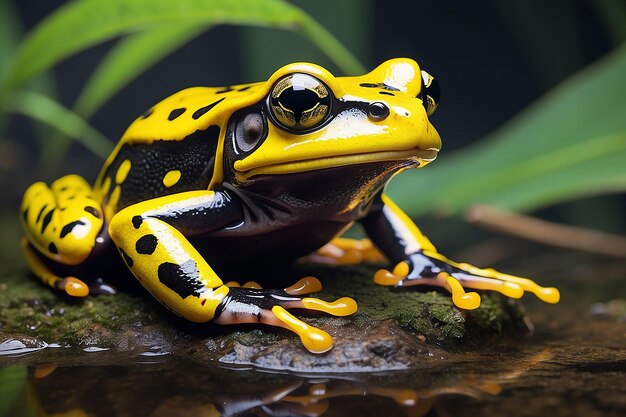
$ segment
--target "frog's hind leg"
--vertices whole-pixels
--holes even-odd
[[[87,296],[91,288],[78,278],[69,276],[63,277],[52,271],[43,258],[58,264],[71,267],[83,263],[92,252],[99,240],[103,240],[100,235],[104,221],[100,204],[95,200],[92,189],[84,179],[75,175],[68,175],[57,180],[49,187],[43,182],[35,183],[28,188],[23,198],[21,208],[21,221],[26,235],[22,242],[22,248],[27,262],[34,274],[48,286],[61,290],[72,296]]]
[[[379,263],[387,261],[386,257],[374,246],[370,239],[355,239],[339,237],[334,239],[313,253],[302,258],[301,261],[306,262],[334,265],[351,265],[363,263]]]

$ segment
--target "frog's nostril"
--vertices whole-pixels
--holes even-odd
[[[381,102],[375,102],[369,105],[368,117],[374,121],[378,121],[383,120],[389,116],[390,112],[388,106]]]

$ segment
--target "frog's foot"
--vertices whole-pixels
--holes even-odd
[[[305,262],[335,265],[349,265],[367,262],[374,263],[385,262],[386,258],[372,243],[369,239],[360,239],[336,238],[311,254],[300,259]]]
[[[37,277],[48,286],[64,292],[69,295],[75,297],[84,297],[88,295],[90,291],[89,286],[81,280],[73,276],[62,277],[52,272],[48,266],[43,261],[40,256],[33,248],[26,237],[23,237],[21,241],[22,249],[27,262],[30,268]]]
[[[525,291],[534,293],[541,300],[548,303],[558,303],[560,296],[558,289],[551,287],[543,287],[529,279],[501,273],[493,269],[482,269],[466,263],[456,263],[435,252],[423,251],[410,256],[408,261],[398,263],[392,271],[382,269],[376,272],[374,280],[378,285],[397,286],[428,285],[443,287],[451,292],[454,304],[458,307],[470,310],[480,306],[480,296],[474,292],[465,292],[465,288],[497,291],[513,299],[521,298]]]
[[[217,308],[214,321],[219,324],[260,323],[286,328],[296,333],[300,338],[304,346],[312,353],[322,353],[331,349],[333,345],[332,337],[322,330],[309,325],[289,313],[286,309],[302,309],[320,311],[336,316],[347,316],[357,312],[357,305],[353,299],[346,297],[341,298],[333,302],[329,302],[314,298],[300,296],[321,290],[321,285],[317,279],[310,277],[302,279],[290,287],[280,290],[234,287],[229,288],[228,293]]]

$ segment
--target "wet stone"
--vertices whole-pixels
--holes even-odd
[[[22,343],[25,348],[39,346],[38,354],[19,357],[0,356],[0,363],[35,363],[59,352],[40,348],[50,345],[82,350],[89,348],[89,359],[76,358],[71,360],[93,360],[94,355],[114,361],[122,355],[133,356],[173,355],[193,361],[276,370],[287,370],[310,373],[365,372],[409,369],[446,360],[451,352],[472,350],[490,343],[507,341],[524,334],[523,316],[516,303],[496,295],[483,295],[483,305],[477,311],[465,312],[454,307],[448,294],[433,291],[397,290],[375,286],[371,280],[377,266],[330,267],[297,265],[284,270],[271,272],[277,287],[286,286],[303,276],[315,275],[323,282],[324,289],[318,296],[329,301],[345,295],[354,297],[359,305],[359,312],[352,317],[340,318],[317,314],[296,314],[309,323],[326,331],[333,337],[335,344],[331,351],[318,356],[305,350],[297,336],[285,330],[253,325],[231,326],[189,323],[173,315],[147,294],[142,292],[74,299],[50,291],[33,278],[26,275],[10,277],[0,291],[0,342]]]

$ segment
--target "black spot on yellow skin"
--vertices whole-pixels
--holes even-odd
[[[134,262],[130,256],[121,248],[118,247],[118,249],[124,260],[126,264],[131,269],[134,263]]]
[[[184,113],[186,110],[186,108],[179,108],[172,110],[169,115],[168,118],[169,121],[173,121],[174,120]]]
[[[141,237],[136,243],[136,249],[137,253],[147,255],[151,255],[155,250],[157,246],[158,242],[157,237],[151,234],[148,234]]]
[[[242,92],[243,91],[249,90],[247,89],[251,88],[251,86],[244,86],[240,88],[236,91]]]
[[[135,229],[139,229],[139,228],[143,222],[143,218],[139,215],[137,215],[132,218],[132,223]]]
[[[44,233],[52,218],[53,213],[55,210],[56,209],[52,209],[45,215],[42,221],[41,235],[42,234]]]
[[[387,95],[391,96],[395,96],[394,94],[386,91],[380,91],[379,94]]]
[[[209,111],[218,104],[226,98],[222,98],[210,104],[195,111],[192,116],[193,119],[196,120],[201,117]]]
[[[58,250],[56,246],[53,242],[51,242],[48,247],[48,251],[51,253],[56,254],[58,254]]]
[[[200,280],[199,273],[195,262],[191,259],[180,265],[174,263],[166,262],[159,265],[158,272],[159,281],[178,294],[184,299],[191,295],[197,296],[201,294],[204,286]]]
[[[99,219],[100,217],[101,219],[101,215],[99,211],[99,210],[94,207],[90,206],[85,206],[83,210],[90,214]]]
[[[40,220],[43,213],[48,206],[46,205],[44,205],[39,212],[36,219],[36,223],[38,223]]]
[[[24,221],[27,221],[28,220],[28,216],[29,210],[28,208],[24,210],[22,214],[23,216]]]
[[[225,87],[221,90],[215,92],[215,94],[221,94],[233,91],[235,90],[232,87],[228,86],[229,87]]]
[[[73,230],[75,226],[81,225],[85,225],[84,221],[79,220],[68,223],[62,229],[60,234],[60,238],[63,238]]]

